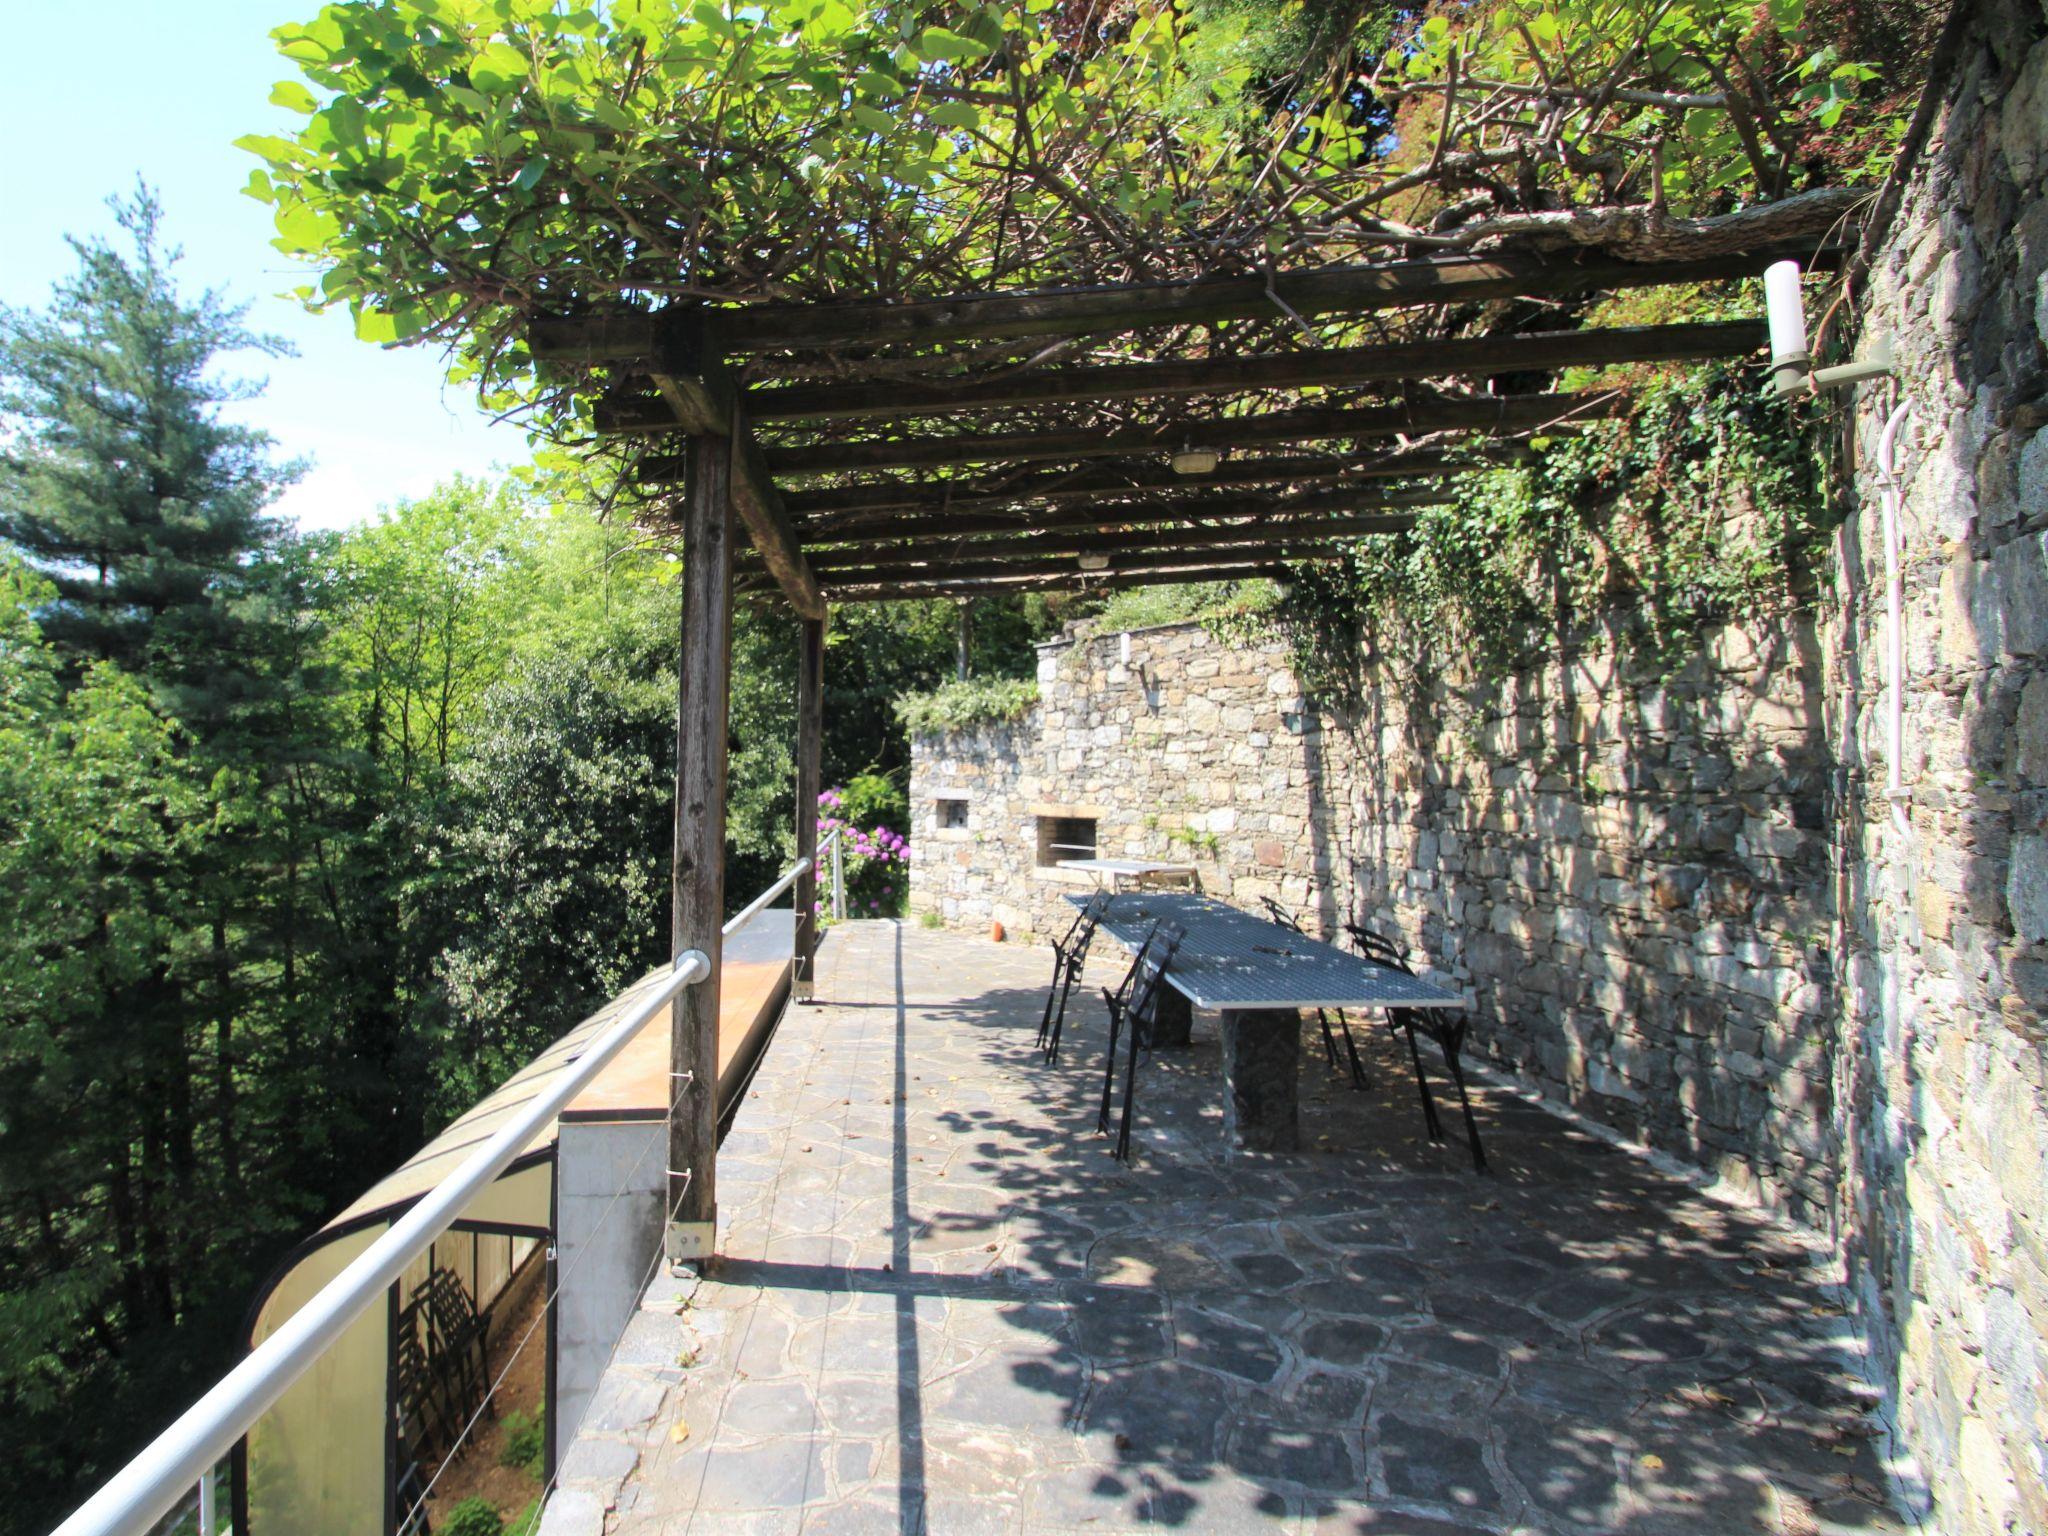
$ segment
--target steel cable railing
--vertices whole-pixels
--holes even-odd
[[[211,1524],[213,1471],[267,1409],[455,1222],[465,1210],[600,1073],[660,1010],[711,973],[709,959],[692,949],[677,958],[670,973],[595,1038],[543,1091],[401,1218],[63,1522],[52,1536],[144,1536],[198,1487],[202,1532]],[[817,862],[802,859],[724,925],[722,935],[732,937]],[[839,830],[834,828],[817,850],[831,853],[838,888]]]

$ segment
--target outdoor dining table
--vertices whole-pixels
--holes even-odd
[[[1465,1005],[1458,991],[1297,934],[1210,897],[1143,890],[1113,897],[1099,927],[1127,951],[1135,953],[1156,921],[1178,922],[1187,932],[1173,958],[1154,1031],[1154,1044],[1186,1043],[1194,1007],[1219,1012],[1225,1090],[1225,1134],[1234,1149],[1246,1151],[1291,1151],[1299,1149],[1300,1012],[1306,1009],[1450,1009]]]
[[[1113,890],[1123,889],[1121,882],[1127,880],[1140,889],[1150,882],[1163,878],[1190,880],[1198,873],[1193,864],[1126,858],[1086,857],[1060,860],[1059,867],[1089,873]]]

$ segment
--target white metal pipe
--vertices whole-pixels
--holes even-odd
[[[725,924],[721,931],[723,937],[730,937],[779,896],[790,888],[801,874],[812,867],[812,859],[799,859],[788,871]],[[821,850],[830,846],[836,855],[837,842],[842,829],[834,827],[820,846]]]
[[[198,1536],[218,1536],[218,1522],[216,1502],[215,1469],[209,1468],[199,1481],[198,1497]]]
[[[573,1100],[661,1008],[688,986],[708,978],[711,966],[702,951],[690,950],[677,959],[672,974],[596,1038],[554,1082],[277,1330],[56,1529],[54,1536],[142,1536],[224,1458],[255,1422],[350,1324],[384,1296],[387,1289],[525,1149],[545,1125]]]
[[[1887,731],[1887,778],[1885,794],[1895,829],[1904,834],[1911,829],[1905,806],[1912,793],[1903,786],[1903,684],[1904,678],[1900,520],[1902,495],[1895,464],[1897,437],[1910,409],[1903,401],[1892,411],[1881,432],[1876,456],[1881,480],[1881,501],[1886,581],[1888,704]]]
[[[831,873],[833,912],[834,920],[844,920],[845,914],[843,846],[835,840],[832,847]]]

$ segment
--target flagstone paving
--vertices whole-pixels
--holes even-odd
[[[707,1279],[658,1279],[629,1331],[547,1509],[545,1536],[867,1532],[1364,1532],[1443,1536],[1506,1531],[1671,1533],[1894,1531],[1867,1390],[1849,1366],[1824,1254],[1784,1226],[1715,1200],[1515,1094],[1483,1088],[1476,1096],[1493,1172],[1474,1175],[1461,1142],[1427,1143],[1412,1079],[1383,1029],[1370,1030],[1375,1087],[1360,1093],[1324,1067],[1319,1039],[1304,1046],[1304,1154],[1224,1157],[1213,1020],[1197,1019],[1196,1044],[1143,1064],[1134,1167],[1117,1165],[1095,1128],[1105,1014],[1077,990],[1064,1063],[1047,1068],[1033,1049],[1050,954],[881,921],[833,929],[820,959],[820,1005],[790,1011],[719,1156],[720,1263]],[[1104,948],[1088,980],[1110,982],[1119,959]]]

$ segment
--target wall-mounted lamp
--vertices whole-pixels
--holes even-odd
[[[1797,262],[1787,260],[1772,264],[1764,273],[1767,316],[1772,355],[1771,376],[1780,396],[1791,398],[1893,373],[1893,360],[1888,339],[1876,339],[1865,358],[1850,364],[1814,370],[1812,366],[1800,288],[1801,273]]]
[[[1170,454],[1170,464],[1175,473],[1185,476],[1198,476],[1213,473],[1220,461],[1221,452],[1213,447],[1204,447],[1189,444]]]

